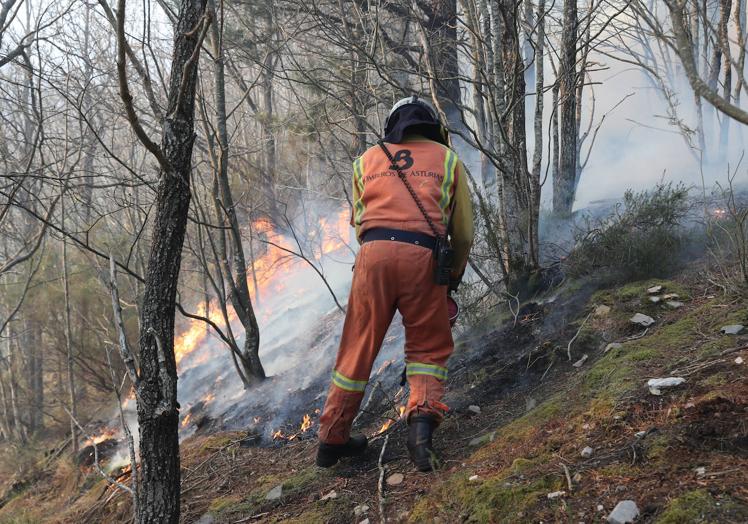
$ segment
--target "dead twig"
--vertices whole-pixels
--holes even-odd
[[[270,514],[270,512],[264,512],[258,514],[247,517],[244,518],[233,522],[235,523],[233,524],[239,524],[247,522],[253,520],[259,519],[266,516]]]
[[[728,349],[721,352],[721,356],[725,356],[734,353],[742,351],[748,349],[748,345],[745,345],[745,346]]]
[[[552,366],[555,361],[555,359],[553,358],[551,358],[548,366],[541,377],[539,381],[540,382],[542,382],[552,367]]]
[[[389,439],[389,434],[385,437],[378,460],[379,475],[378,482],[378,492],[379,504],[380,522],[386,523],[385,508],[384,485],[384,480],[386,468],[383,464],[383,458]]]
[[[97,470],[100,474],[108,483],[127,492],[131,495],[133,495],[131,488],[117,481],[111,477],[104,471],[99,462],[98,447],[93,437],[85,431],[85,430],[78,421],[71,413],[65,405],[63,408],[73,422],[87,439],[91,441],[94,449],[94,464]]]
[[[372,387],[368,398],[366,402],[354,419],[352,423],[352,427],[355,427],[357,423],[360,418],[366,411],[373,398],[375,393],[380,387],[380,382],[376,381]]]
[[[567,482],[567,484],[569,492],[573,492],[573,487],[571,477],[569,471],[567,467],[564,463],[561,463],[561,468],[562,466]]]
[[[136,520],[138,513],[138,495],[139,487],[138,478],[137,461],[133,436],[127,423],[122,405],[122,400],[120,390],[117,385],[116,375],[112,363],[108,346],[105,346],[106,356],[110,372],[112,382],[112,386],[117,402],[119,410],[120,423],[126,438],[128,449],[131,471],[131,482],[132,488],[130,492],[133,506],[133,516]]]
[[[649,328],[648,326],[642,333],[628,337],[625,338],[624,341],[631,341],[640,339],[647,335]]]
[[[109,259],[110,265],[110,279],[109,284],[115,323],[118,335],[120,355],[125,365],[129,377],[133,385],[136,396],[139,396],[139,379],[136,362],[128,342],[122,316],[122,310],[117,283],[117,278],[116,267],[113,255],[110,253]]]
[[[572,344],[573,344],[580,334],[585,324],[592,314],[592,312],[590,312],[581,324],[578,330],[569,342],[567,348],[567,352],[568,360],[570,361],[572,360],[571,351]]]

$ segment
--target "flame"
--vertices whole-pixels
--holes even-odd
[[[375,434],[375,436],[383,433],[393,425],[396,421],[396,419],[389,418]],[[402,418],[404,414],[406,407],[402,405],[398,407],[398,418]]]
[[[307,432],[314,424],[313,420],[309,414],[305,414],[303,418],[298,432],[288,435],[283,433],[281,429],[279,429],[272,433],[272,440],[283,440],[292,441],[297,438],[303,433]],[[255,422],[259,422],[260,417],[255,417]],[[318,408],[314,413],[319,413],[320,411]]]
[[[213,393],[209,393],[201,400],[206,404],[211,402],[215,399],[215,395]]]
[[[92,437],[87,439],[84,443],[84,447],[89,446],[96,444],[97,445],[107,440],[113,439],[117,432],[114,428],[105,428],[101,433]]]
[[[384,432],[394,423],[394,419],[388,419],[382,426],[376,434],[377,435],[378,435]]]
[[[256,301],[258,296],[272,296],[287,288],[283,275],[278,274],[278,269],[288,264],[301,264],[306,263],[289,254],[287,250],[298,251],[298,246],[292,241],[275,232],[271,221],[262,217],[251,224],[253,234],[265,237],[270,243],[265,244],[266,250],[261,256],[257,256],[247,273],[247,281],[250,294]],[[343,209],[333,218],[320,218],[318,222],[319,249],[313,249],[312,258],[318,258],[343,248],[350,230],[348,219],[349,213],[347,209]],[[211,354],[207,351],[192,355],[203,343],[208,335],[205,323],[195,318],[182,333],[175,337],[174,348],[176,362],[178,366],[186,356],[191,355],[191,365],[200,364],[210,360]],[[217,301],[213,300],[207,311],[204,302],[197,307],[197,315],[208,318],[221,328],[225,328],[226,324]],[[238,320],[235,310],[228,304],[228,323],[232,324]],[[262,314],[269,315],[271,311],[261,311]],[[255,277],[257,282],[257,290],[255,286]]]
[[[310,429],[313,424],[313,422],[311,418],[308,414],[305,414],[301,425],[300,430],[302,433],[305,432],[309,429]]]
[[[186,428],[191,418],[191,414],[188,413],[184,418],[181,423],[181,427],[184,428]]]

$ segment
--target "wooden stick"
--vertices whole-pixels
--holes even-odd
[[[572,482],[569,471],[567,467],[564,463],[561,463],[567,482],[567,484],[569,492],[573,492],[573,487]]]
[[[385,508],[384,485],[385,467],[382,462],[389,438],[389,433],[385,438],[385,439],[381,449],[378,461],[379,474],[378,485],[379,508],[380,518],[380,522],[386,523]]]
[[[587,316],[581,324],[579,329],[574,336],[569,342],[567,348],[567,352],[568,360],[570,361],[572,360],[571,353],[571,347],[573,343],[578,337],[587,321],[590,317],[592,314],[592,312],[587,315]]]

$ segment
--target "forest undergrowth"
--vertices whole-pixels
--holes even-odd
[[[523,304],[518,314],[463,335],[452,361],[447,401],[451,408],[435,439],[444,464],[436,474],[420,474],[411,467],[404,445],[406,427],[398,421],[381,434],[381,418],[374,417],[361,429],[372,438],[371,448],[362,460],[345,462],[328,471],[313,466],[316,442],[310,435],[282,444],[256,446],[243,432],[227,432],[189,438],[182,443],[182,522],[381,522],[514,522],[601,521],[620,500],[635,500],[644,522],[745,522],[748,517],[748,499],[743,476],[748,464],[748,382],[746,378],[748,335],[724,335],[719,329],[729,324],[748,324],[748,304],[743,293],[726,293],[705,278],[702,261],[690,263],[667,279],[647,279],[602,288],[575,280]],[[131,514],[130,497],[104,480],[92,465],[80,466],[63,454],[39,460],[26,476],[4,486],[0,522],[126,522]],[[685,383],[656,395],[647,388],[649,378],[684,377]],[[646,329],[629,321],[636,312],[650,316],[655,322]],[[369,409],[393,418],[389,404],[373,402]],[[118,482],[128,481],[127,467],[112,474]],[[651,299],[666,294],[677,308]]]

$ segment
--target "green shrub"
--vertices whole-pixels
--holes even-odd
[[[652,190],[638,193],[627,191],[622,202],[608,218],[589,221],[583,231],[575,236],[575,246],[566,262],[566,269],[569,276],[577,277],[595,274],[603,275],[608,281],[624,281],[665,276],[677,268],[686,236],[683,222],[689,210],[688,191],[683,185],[661,184]]]

